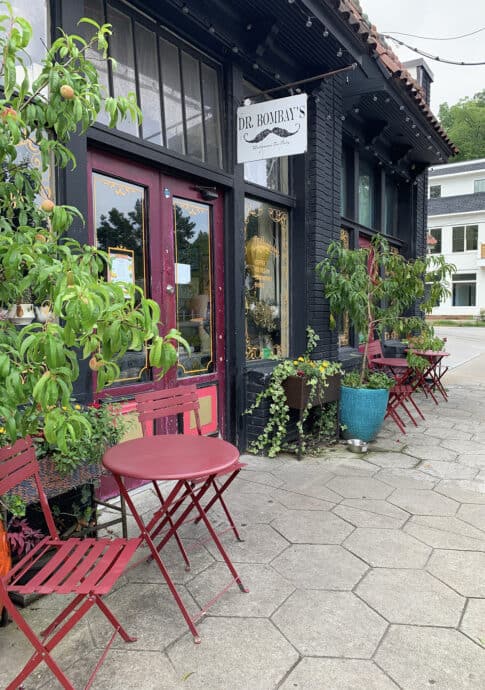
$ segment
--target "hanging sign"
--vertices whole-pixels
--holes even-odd
[[[295,96],[267,101],[247,106],[237,108],[237,162],[241,163],[303,153],[307,150],[307,94],[300,94]]]

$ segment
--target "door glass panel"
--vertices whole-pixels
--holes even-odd
[[[182,52],[183,81],[185,94],[184,98],[187,138],[187,153],[199,159],[204,160],[202,118],[202,111],[200,81],[199,66],[199,62],[185,52]]]
[[[93,194],[95,241],[98,247],[120,261],[120,265],[132,266],[132,275],[134,283],[146,293],[146,239],[147,235],[146,220],[146,191],[144,187],[125,182],[99,173],[93,173]],[[128,382],[145,381],[152,377],[147,365],[147,351],[129,351],[119,363],[121,371],[119,380],[113,386]],[[112,265],[111,276],[106,279],[114,279],[114,266]]]
[[[166,145],[168,148],[180,153],[185,153],[184,134],[180,75],[179,52],[177,47],[164,39],[160,39],[160,46],[161,66],[163,86],[163,98],[165,118]]]
[[[191,353],[182,351],[179,356],[178,377],[184,377],[199,375],[214,371],[213,314],[211,272],[211,222],[210,209],[208,205],[175,197],[173,202],[175,238],[176,325],[190,345]]]
[[[111,55],[116,62],[116,66],[112,68],[113,80],[113,86],[114,96],[125,96],[130,92],[136,93],[134,50],[132,23],[129,17],[118,11],[108,5],[108,22],[113,25],[113,33],[110,39],[110,45]],[[133,135],[138,136],[138,124],[129,118],[117,122],[117,129]]]
[[[156,38],[155,34],[136,23],[135,29],[140,100],[139,104],[143,114],[142,126],[143,138],[157,144],[163,144],[159,89],[159,75]]]

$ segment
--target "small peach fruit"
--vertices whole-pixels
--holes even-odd
[[[44,212],[51,213],[53,210],[55,205],[53,201],[49,199],[44,199],[41,204],[40,207]]]
[[[60,93],[63,98],[68,100],[72,100],[74,98],[75,94],[74,90],[71,85],[65,84],[60,87]]]

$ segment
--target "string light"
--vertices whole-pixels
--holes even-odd
[[[329,36],[329,32],[327,28],[325,27],[324,31],[323,32],[323,37],[326,38]]]
[[[253,66],[253,70],[255,70],[255,71],[259,69],[259,65],[257,63],[253,63],[252,68]]]
[[[182,7],[182,12],[187,15],[188,13],[189,15],[189,10],[188,6],[184,4]]]
[[[461,66],[476,66],[485,65],[485,61],[473,62],[469,62],[459,61],[443,58],[439,56],[433,55],[425,51],[412,46],[388,34],[383,34],[383,37],[395,42],[396,43],[407,48],[412,51],[420,55],[429,59],[447,64],[451,64]]]
[[[342,48],[339,48],[336,55],[337,55],[338,58],[342,57],[343,53]]]
[[[211,24],[208,29],[211,34],[215,34],[216,29],[215,28],[212,24]]]
[[[306,28],[311,28],[312,26],[312,18],[310,17],[308,17],[305,24]]]
[[[239,48],[238,47],[234,45],[232,48],[232,52],[235,54],[237,54],[239,52]]]
[[[376,95],[374,93],[373,97],[373,101],[376,102],[377,102],[378,99]]]

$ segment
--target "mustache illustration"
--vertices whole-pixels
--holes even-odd
[[[247,135],[244,135],[244,140],[248,143],[258,143],[262,141],[266,138],[271,134],[274,134],[280,137],[286,138],[295,135],[299,131],[300,127],[300,123],[297,123],[297,128],[293,133],[285,129],[277,127],[270,129],[264,129],[259,133],[252,139],[246,139]]]

